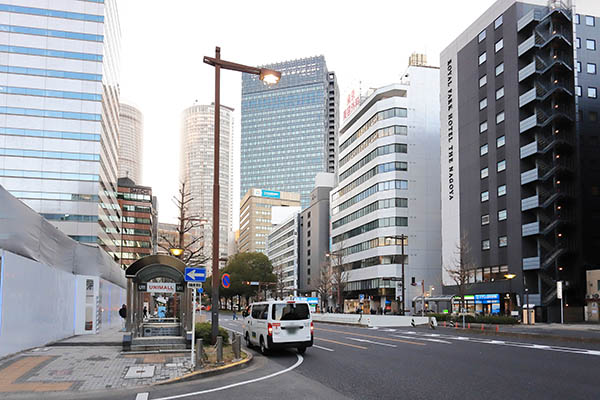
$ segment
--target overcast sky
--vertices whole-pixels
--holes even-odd
[[[429,64],[439,66],[439,53],[492,4],[495,0],[410,0],[280,1],[263,4],[253,1],[201,0],[118,0],[122,31],[121,98],[139,107],[145,118],[143,175],[141,183],[152,187],[159,200],[159,221],[174,222],[177,210],[170,200],[179,186],[179,141],[181,111],[195,102],[210,104],[214,99],[214,69],[201,61],[204,55],[214,56],[215,46],[221,46],[222,59],[250,65],[257,65],[323,54],[329,70],[336,72],[341,91],[340,108],[345,108],[347,94],[351,89],[377,87],[397,82],[406,68],[409,55],[413,52],[427,53]],[[233,206],[234,228],[238,225],[239,203],[239,158],[241,74],[225,70],[221,77],[221,104],[235,108],[235,137],[236,147]]]

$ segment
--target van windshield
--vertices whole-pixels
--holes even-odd
[[[272,310],[272,320],[302,320],[309,319],[310,317],[309,309],[307,304],[299,303],[300,304],[292,303],[286,304],[274,304]]]

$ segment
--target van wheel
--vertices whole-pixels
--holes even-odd
[[[268,354],[268,350],[264,342],[264,340],[262,336],[261,335],[260,342],[260,351],[262,355],[266,355]]]
[[[300,346],[302,347],[298,347],[297,350],[299,354],[304,355],[306,351],[307,348],[304,346]]]
[[[251,348],[252,346],[252,342],[251,344],[249,334],[250,333],[246,332],[245,339],[245,344],[247,348]]]

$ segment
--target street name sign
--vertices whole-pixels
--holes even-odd
[[[187,284],[188,288],[194,288],[192,289],[202,288],[202,283],[200,282],[190,282]]]
[[[185,270],[185,281],[190,282],[205,282],[206,280],[206,269],[204,268],[190,267],[186,267]]]

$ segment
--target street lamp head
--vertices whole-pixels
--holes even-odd
[[[184,250],[180,248],[173,248],[169,249],[170,252],[173,256],[178,257],[182,255]]]
[[[278,83],[281,77],[281,73],[279,71],[271,70],[272,69],[261,68],[260,70],[260,74],[259,79],[268,85],[274,85]]]
[[[509,280],[510,280],[516,277],[516,274],[508,273],[504,275],[505,278]]]

